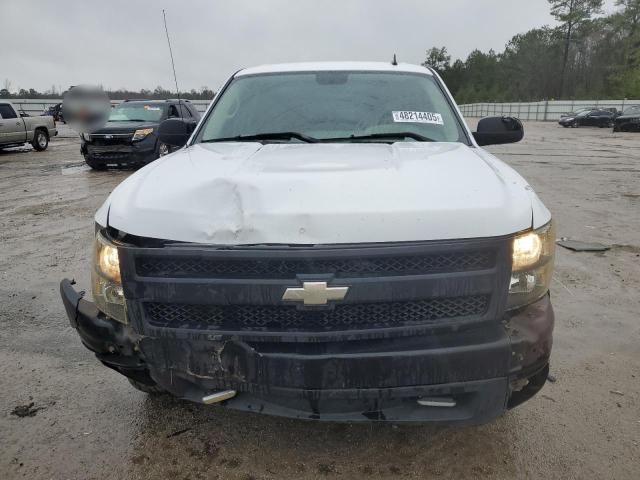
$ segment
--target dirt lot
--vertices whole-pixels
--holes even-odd
[[[559,248],[552,293],[557,319],[551,374],[556,377],[537,397],[491,424],[467,428],[419,426],[320,424],[251,415],[164,398],[150,398],[132,389],[122,377],[100,365],[69,326],[58,295],[58,280],[74,275],[81,287],[88,287],[93,214],[111,190],[131,172],[93,172],[83,167],[76,138],[56,138],[44,154],[29,148],[0,154],[0,479],[43,479],[170,478],[177,479],[376,478],[597,478],[634,479],[640,470],[640,227],[640,134],[616,134],[600,129],[562,129],[556,124],[528,123],[523,143],[492,149],[527,177],[557,219],[558,236],[605,243],[613,248],[605,253],[575,253]],[[11,414],[15,407],[34,404],[18,412],[26,416]]]

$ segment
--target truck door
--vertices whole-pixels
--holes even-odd
[[[26,141],[26,134],[23,120],[17,114],[11,105],[7,103],[0,103],[0,143],[18,143]]]

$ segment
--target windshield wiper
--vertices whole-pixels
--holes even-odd
[[[434,142],[434,139],[412,132],[390,132],[388,133],[379,133],[367,135],[359,135],[361,136],[352,135],[348,137],[340,137],[327,139],[323,139],[324,142],[339,141],[356,141],[363,140],[386,139],[392,140],[410,138],[422,142]]]
[[[316,143],[320,141],[318,139],[298,132],[276,132],[272,133],[264,133],[252,135],[241,135],[233,137],[219,138],[208,139],[202,141],[203,143],[224,142],[238,142],[249,141],[272,140],[284,140],[297,139],[307,143]]]

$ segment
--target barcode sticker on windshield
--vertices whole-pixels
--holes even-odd
[[[419,123],[427,123],[432,124],[443,125],[443,119],[441,114],[437,113],[428,112],[406,111],[392,111],[394,122]]]

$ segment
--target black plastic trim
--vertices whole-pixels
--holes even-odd
[[[143,304],[147,302],[173,303],[203,305],[283,305],[282,296],[287,287],[301,286],[303,281],[326,281],[332,286],[350,286],[350,291],[341,303],[373,303],[427,299],[435,297],[455,297],[479,295],[490,295],[489,307],[482,317],[454,319],[444,329],[449,331],[462,328],[471,322],[476,324],[498,322],[504,312],[511,266],[511,236],[499,238],[378,244],[289,248],[285,246],[264,247],[222,248],[204,245],[174,245],[161,248],[141,248],[126,246],[119,249],[123,285],[131,322],[138,331],[145,335],[155,335],[160,331],[145,320]],[[493,252],[494,267],[480,270],[427,273],[420,275],[361,277],[342,276],[338,278],[330,274],[310,274],[298,275],[294,278],[162,278],[141,276],[136,271],[136,258],[142,256],[176,258],[182,256],[194,256],[205,259],[262,259],[285,258],[296,259],[395,256],[475,251],[485,249]],[[275,338],[312,342],[338,338],[374,338],[397,335],[415,335],[434,331],[433,326],[409,326],[396,328],[334,332],[248,332],[240,330],[215,332],[193,329],[173,329],[171,335],[188,335],[207,334],[238,335],[244,338],[263,338],[270,341]]]

